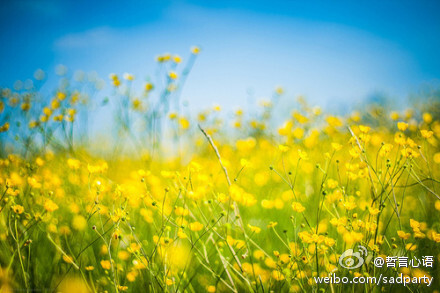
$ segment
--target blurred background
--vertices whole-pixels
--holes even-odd
[[[157,72],[155,56],[168,52],[188,59],[190,46],[197,45],[202,50],[183,89],[182,100],[187,101],[195,110],[219,103],[226,109],[242,106],[264,97],[270,97],[277,85],[285,88],[287,100],[301,94],[314,103],[330,108],[350,102],[374,98],[383,94],[394,100],[404,101],[409,94],[417,92],[421,86],[435,84],[440,74],[440,32],[440,1],[131,1],[123,4],[119,1],[93,1],[17,0],[2,2],[0,16],[1,27],[0,38],[0,87],[11,87],[16,80],[25,80],[32,77],[37,68],[47,71],[49,85],[57,64],[63,64],[71,71],[97,72],[109,85],[107,76],[111,73],[122,74],[126,72],[134,74],[142,83]]]

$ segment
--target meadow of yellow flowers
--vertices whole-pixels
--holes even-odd
[[[164,54],[156,59],[163,75],[159,82],[145,81],[140,90],[133,85],[138,81],[132,74],[110,75],[111,95],[99,97],[103,81],[99,77],[80,74],[71,77],[64,68],[59,68],[60,85],[47,95],[42,92],[46,73],[37,70],[32,83],[16,84],[14,89],[2,88],[0,102],[0,291],[97,292],[355,292],[391,290],[399,292],[405,289],[402,284],[318,284],[315,279],[333,274],[346,278],[387,276],[434,277],[432,284],[407,284],[406,289],[412,292],[429,291],[439,288],[440,236],[440,110],[438,100],[417,100],[409,109],[394,111],[387,105],[369,104],[357,112],[339,116],[331,115],[317,107],[310,107],[303,98],[299,100],[286,121],[275,119],[274,105],[285,92],[277,87],[271,99],[262,103],[254,113],[238,110],[231,116],[224,116],[219,105],[202,112],[195,117],[181,107],[180,91],[201,49],[194,47],[185,65],[178,55]],[[91,116],[101,106],[115,113],[113,130],[105,138],[88,129]],[[389,256],[423,260],[427,256],[433,256],[433,266],[375,266],[374,258]],[[355,269],[342,267],[339,258],[344,251],[364,246],[369,256],[363,265]]]

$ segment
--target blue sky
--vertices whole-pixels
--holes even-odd
[[[280,85],[286,89],[286,98],[292,98],[301,93],[317,104],[328,105],[335,101],[342,103],[367,97],[376,92],[383,92],[396,99],[404,99],[408,93],[416,91],[421,84],[434,81],[440,77],[440,1],[144,1],[127,1],[125,5],[120,1],[56,1],[52,0],[34,1],[17,0],[3,2],[0,14],[0,51],[0,86],[11,86],[15,80],[30,78],[38,67],[53,75],[56,64],[62,63],[72,70],[96,71],[105,78],[112,72],[120,73],[127,72],[133,73],[141,80],[155,72],[155,56],[165,52],[176,53],[186,58],[192,45],[199,45],[203,49],[181,95],[196,107],[206,107],[218,102],[228,108],[247,104],[247,92],[253,92],[256,99],[270,96],[275,86]]]

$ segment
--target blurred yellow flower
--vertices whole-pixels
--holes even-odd
[[[50,199],[46,201],[44,205],[44,209],[49,212],[52,212],[58,209],[58,205],[51,200]]]
[[[102,268],[106,270],[110,270],[111,268],[111,262],[108,260],[101,260],[100,263]]]
[[[297,202],[293,202],[292,205],[292,209],[297,212],[301,213],[305,211],[305,209],[302,205],[301,203]]]

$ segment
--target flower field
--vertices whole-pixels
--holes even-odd
[[[403,284],[320,284],[316,278],[335,274],[339,277],[433,277],[432,283],[423,282],[405,285],[411,292],[430,291],[440,287],[439,271],[440,253],[440,109],[439,98],[417,99],[406,109],[394,109],[388,104],[368,104],[360,110],[349,113],[331,114],[300,99],[292,106],[289,116],[280,118],[275,108],[286,93],[278,86],[271,97],[248,112],[242,108],[226,115],[218,105],[194,115],[181,104],[180,92],[201,49],[194,47],[187,58],[164,53],[157,58],[159,73],[156,78],[144,81],[130,74],[113,74],[106,80],[108,93],[100,94],[105,80],[85,74],[70,75],[66,68],[58,67],[59,85],[44,91],[45,73],[38,70],[31,81],[2,89],[0,101],[0,292],[28,291],[63,292],[370,292],[386,290],[402,292]],[[92,128],[92,118],[99,111],[112,114],[112,126],[106,134]],[[359,247],[364,248],[362,265],[345,262],[340,257],[346,250],[358,251]],[[385,260],[382,267],[377,266],[376,258]],[[412,265],[403,265],[403,259],[410,260]]]

